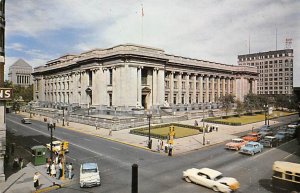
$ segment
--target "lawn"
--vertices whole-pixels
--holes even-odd
[[[199,134],[199,130],[187,128],[183,127],[175,126],[174,125],[175,135],[176,138],[180,138],[193,135]],[[151,129],[150,132],[151,135],[158,135],[162,136],[167,137],[169,132],[169,127],[163,127],[159,128]],[[149,131],[147,130],[143,130],[139,132],[146,134],[147,135]]]
[[[252,123],[261,121],[265,120],[265,115],[263,114],[256,114],[252,115],[244,115],[240,117],[231,117],[224,119],[220,118],[218,119],[214,119],[214,121],[217,121],[231,123],[241,123],[242,125]],[[294,114],[294,113],[279,111],[273,111],[272,115],[269,116],[270,119],[277,117],[289,115]]]

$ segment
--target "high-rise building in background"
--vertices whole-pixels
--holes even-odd
[[[12,85],[19,85],[25,87],[26,87],[32,84],[32,77],[31,72],[32,74],[33,69],[29,64],[22,59],[19,59],[9,67],[8,79],[14,84]]]
[[[4,160],[6,148],[6,133],[5,114],[5,101],[0,101],[0,183],[5,181],[4,166]],[[5,2],[4,0],[0,0],[0,87],[4,87],[4,74],[5,54],[4,44],[5,40]]]
[[[259,73],[259,77],[257,87],[257,94],[266,94],[270,95],[277,94],[284,94],[289,95],[293,94],[293,49],[283,49],[285,50],[280,50],[264,52],[248,54],[238,56],[238,64],[244,66],[256,66]]]

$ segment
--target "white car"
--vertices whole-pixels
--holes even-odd
[[[62,141],[56,140],[58,141],[52,141],[52,150],[53,152],[57,152],[59,153],[61,149],[61,147]],[[66,142],[65,142],[66,144],[64,148],[65,148],[65,152],[69,152],[68,145],[70,143]],[[51,147],[50,143],[49,143],[47,144],[46,145],[47,149],[51,150],[50,146]]]
[[[225,193],[234,191],[238,189],[240,185],[238,181],[234,178],[228,177],[224,177],[221,175],[223,174],[218,171],[211,169],[207,168],[195,169],[197,168],[192,168],[183,172],[183,178],[188,182],[193,182],[200,185],[210,188],[217,192],[225,192]]]
[[[80,169],[80,186],[81,188],[85,187],[100,186],[101,184],[100,178],[100,174],[97,163],[82,163]]]

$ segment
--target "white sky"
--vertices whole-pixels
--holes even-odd
[[[6,4],[6,69],[20,57],[33,66],[43,65],[47,61],[69,53],[77,54],[84,51],[96,48],[106,48],[125,43],[132,43],[161,48],[167,53],[176,55],[230,64],[237,64],[237,54],[248,54],[249,46],[248,41],[250,36],[250,47],[251,53],[268,51],[276,49],[276,28],[277,30],[277,49],[285,49],[285,38],[293,38],[294,60],[294,85],[300,86],[300,60],[298,55],[300,47],[300,0],[142,0],[111,0],[107,1],[101,0],[53,0],[49,1],[25,0],[8,0]],[[143,4],[144,16],[142,20],[142,6]]]

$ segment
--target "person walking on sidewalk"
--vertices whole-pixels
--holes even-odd
[[[72,173],[73,167],[71,162],[70,165],[69,163],[67,170],[68,168],[68,177],[71,181],[72,177]]]
[[[37,191],[39,187],[39,178],[40,174],[37,172],[35,172],[33,179],[34,187]]]
[[[56,171],[55,162],[54,160],[50,168],[50,173],[52,177],[56,177]]]
[[[62,174],[62,166],[61,159],[58,164],[58,168],[57,179],[59,180],[61,178]]]
[[[160,140],[158,138],[157,145],[157,151],[160,152]]]

